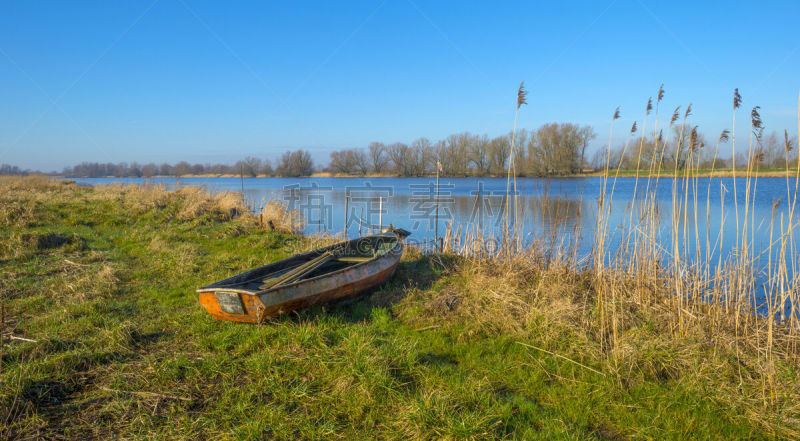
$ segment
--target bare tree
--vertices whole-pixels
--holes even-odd
[[[587,125],[579,129],[579,136],[582,142],[581,151],[580,165],[581,173],[586,165],[585,156],[586,150],[589,142],[597,136],[592,126]]]
[[[605,168],[606,162],[606,148],[605,146],[595,151],[590,162],[592,168],[597,169],[601,169]]]
[[[442,162],[444,174],[448,176],[464,176],[468,174],[468,167],[469,161],[467,151],[467,145],[471,135],[467,132],[451,135],[446,138],[444,145],[444,152],[439,154],[443,160]]]
[[[292,152],[287,152],[282,155],[280,162],[276,170],[276,175],[287,177],[293,177],[310,176],[313,172],[313,162],[309,152],[302,150],[297,150]]]
[[[487,146],[489,163],[489,170],[492,175],[500,176],[506,173],[507,162],[509,158],[510,150],[510,139],[506,136],[499,136],[491,140]]]
[[[481,136],[476,135],[468,138],[467,143],[468,157],[470,162],[474,168],[474,173],[479,176],[484,176],[489,174],[489,154],[488,147],[489,143],[488,136],[485,135]]]
[[[769,167],[781,167],[785,166],[784,142],[783,137],[778,135],[774,130],[769,135],[761,137],[761,145],[763,146],[765,157],[765,165]]]
[[[142,176],[147,178],[155,176],[158,172],[158,166],[153,163],[149,163],[142,166]]]
[[[332,173],[337,174],[346,174],[350,172],[349,167],[346,156],[345,151],[333,151],[330,155],[330,160],[329,167]]]
[[[701,144],[705,144],[705,139],[702,133],[697,130],[697,126],[693,127],[686,123],[673,125],[674,142],[667,146],[665,155],[670,159],[671,164],[664,164],[672,167],[676,167],[682,171],[686,166],[689,158],[690,148],[694,142],[695,149]],[[623,158],[623,168],[632,168],[634,159],[630,158]],[[691,154],[696,157],[698,152],[696,151]],[[747,164],[746,160],[741,164]]]
[[[570,123],[548,123],[540,127],[532,136],[527,149],[529,158],[526,169],[530,174],[553,174],[560,175],[576,173],[580,170],[582,160],[580,151],[583,143],[580,126]]]
[[[191,170],[191,166],[188,162],[184,161],[181,161],[173,167],[173,173],[177,176],[181,176],[185,175],[190,174]]]
[[[427,138],[421,137],[412,142],[411,148],[408,154],[410,163],[409,170],[412,176],[424,176],[427,172],[432,161],[433,156],[431,150],[431,143]]]
[[[532,135],[528,130],[523,129],[518,131],[515,137],[515,142],[513,147],[516,151],[513,155],[516,173],[518,176],[524,174],[525,170],[528,169],[531,161],[530,152],[530,148],[524,148],[528,146],[533,139]],[[509,139],[513,138],[511,133],[508,134]]]
[[[394,172],[401,176],[409,176],[411,168],[409,162],[410,157],[409,152],[409,147],[403,143],[394,143],[388,146],[388,155],[394,166]]]
[[[261,171],[263,167],[263,162],[261,159],[249,156],[242,160],[236,163],[237,172],[250,177],[256,177]]]
[[[349,150],[353,169],[354,172],[361,175],[366,175],[369,171],[370,166],[370,162],[365,152],[361,149],[353,149]]]
[[[387,164],[386,146],[382,143],[376,142],[372,142],[368,147],[369,153],[369,157],[371,164],[372,170],[377,174],[385,173]]]
[[[23,170],[17,166],[13,166],[9,164],[0,164],[0,175],[24,175],[28,172]],[[68,167],[64,169],[64,175],[70,175],[74,173],[74,168]]]
[[[271,161],[268,159],[264,159],[261,171],[265,176],[273,176],[274,172]]]

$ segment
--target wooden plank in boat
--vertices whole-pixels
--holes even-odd
[[[295,269],[292,270],[278,277],[264,279],[263,283],[260,287],[261,290],[265,289],[274,288],[282,285],[291,283],[298,280],[305,275],[318,268],[323,264],[330,260],[335,256],[331,253],[326,251],[326,252]]]
[[[338,257],[336,260],[343,262],[353,262],[357,263],[364,262],[368,261],[372,259],[372,257]]]

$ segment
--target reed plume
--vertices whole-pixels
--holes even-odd
[[[721,133],[718,139],[719,144],[727,142],[729,140],[729,136],[730,132],[728,129],[724,129]]]
[[[689,148],[691,152],[694,152],[697,146],[698,142],[698,136],[697,127],[699,127],[695,125],[692,129],[690,133],[690,141]]]
[[[525,90],[524,85],[524,81],[522,81],[518,89],[517,98],[517,109],[519,109],[523,104],[527,104],[527,90]]]
[[[751,124],[754,136],[755,136],[756,140],[760,140],[763,133],[764,127],[763,122],[761,118],[759,110],[760,110],[760,106],[755,106],[751,111]]]
[[[649,166],[649,170],[645,192],[645,203],[646,203],[649,193],[651,178],[654,173],[654,169],[658,152],[658,145],[661,143],[657,141],[652,150],[652,155]],[[655,139],[658,132],[658,119],[660,103],[664,96],[664,84],[662,83],[659,88],[657,95],[655,114],[655,122],[653,132],[653,138]],[[651,96],[648,103],[652,102],[652,97]],[[651,105],[647,106],[651,108]]]

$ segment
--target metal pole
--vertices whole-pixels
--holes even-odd
[[[435,245],[439,252],[441,252],[441,246],[439,245],[438,226],[439,199],[439,165],[437,164],[436,184],[435,205]]]
[[[240,170],[241,188],[241,192],[243,202],[245,200],[244,191],[243,171],[243,164],[240,164]]]
[[[382,196],[379,196],[379,233],[382,232]]]
[[[362,205],[361,212],[359,219],[359,237],[363,236],[362,235],[362,228],[363,216],[363,212],[364,210]]]
[[[347,233],[348,222],[349,206],[349,199],[346,193],[345,194],[345,206],[344,227],[344,236],[346,240],[348,236]]]

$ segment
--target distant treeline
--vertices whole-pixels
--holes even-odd
[[[508,172],[512,141],[515,145],[514,162],[516,175],[523,176],[563,175],[580,173],[586,165],[585,154],[589,141],[595,137],[594,128],[570,123],[551,123],[542,126],[535,131],[519,130],[515,136],[511,134],[490,138],[486,135],[475,135],[467,132],[451,135],[440,141],[432,142],[426,138],[419,138],[409,145],[402,143],[385,144],[373,141],[367,148],[348,149],[332,152],[328,169],[331,173],[351,175],[384,174],[403,176],[421,176],[435,174],[437,163],[441,165],[442,174],[446,176],[505,176]]]
[[[179,162],[173,165],[165,163],[161,164],[150,163],[140,164],[136,162],[130,163],[108,163],[84,162],[72,167],[66,167],[61,174],[68,177],[102,177],[106,176],[121,177],[183,176],[190,175],[242,175],[250,177],[257,176],[282,176],[289,177],[310,176],[314,171],[314,165],[309,151],[297,150],[284,153],[279,159],[273,169],[271,161],[253,157],[248,157],[232,165],[224,164],[194,164],[184,161]]]
[[[366,148],[354,148],[331,152],[329,164],[325,167],[316,166],[308,151],[298,150],[284,153],[274,164],[270,159],[248,157],[233,164],[194,164],[184,161],[174,164],[107,163],[87,162],[63,169],[62,175],[69,177],[135,177],[209,175],[277,176],[290,177],[308,176],[317,171],[343,175],[376,175],[421,176],[435,174],[437,163],[441,164],[443,176],[506,176],[511,155],[512,137],[515,145],[515,173],[520,176],[562,175],[580,173],[586,166],[586,151],[589,141],[596,136],[592,127],[566,123],[553,123],[544,125],[535,131],[520,130],[513,138],[511,134],[490,138],[486,135],[474,135],[467,132],[451,135],[440,141],[432,142],[425,138],[420,138],[410,144],[373,142]]]
[[[774,131],[767,135],[754,136],[751,144],[749,138],[737,143],[735,162],[732,156],[720,152],[730,152],[729,135],[727,129],[716,139],[710,140],[695,127],[672,125],[672,134],[668,137],[662,132],[657,135],[633,136],[626,142],[613,148],[609,154],[606,149],[597,150],[589,164],[596,168],[603,168],[608,161],[611,169],[636,170],[660,169],[666,171],[678,169],[683,170],[687,168],[707,170],[714,169],[744,169],[756,170],[771,169],[784,169],[788,166],[796,168],[798,157],[795,139],[780,135]]]
[[[671,125],[671,134],[638,134],[634,125],[627,140],[615,145],[609,152],[606,146],[597,149],[591,157],[587,157],[587,144],[597,136],[592,127],[569,123],[547,123],[534,130],[520,130],[516,133],[491,138],[466,132],[452,135],[435,142],[421,137],[410,144],[373,142],[365,148],[350,148],[332,152],[327,166],[315,165],[308,151],[302,150],[288,151],[275,161],[250,156],[233,164],[194,164],[184,161],[173,164],[106,163],[86,162],[64,169],[62,175],[70,177],[139,177],[205,175],[227,175],[296,177],[309,176],[315,172],[326,172],[336,175],[357,175],[427,176],[435,174],[439,163],[442,176],[506,176],[510,169],[512,140],[515,147],[511,171],[518,176],[562,176],[602,170],[608,165],[609,169],[636,170],[682,170],[689,166],[693,169],[731,169],[735,163],[729,155],[721,155],[719,151],[730,151],[726,134],[711,142],[694,127]],[[753,144],[737,144],[736,169],[779,169],[797,164],[796,140],[774,133],[758,137]],[[23,174],[31,172],[11,165],[1,165],[0,174]]]
[[[512,172],[519,176],[558,176],[573,175],[605,169],[607,162],[610,169],[656,171],[683,170],[689,165],[694,169],[731,169],[735,163],[730,155],[720,155],[728,136],[720,138],[719,142],[709,143],[696,127],[672,126],[672,135],[638,135],[634,127],[628,140],[613,147],[610,152],[605,146],[596,150],[590,159],[586,155],[588,143],[597,136],[592,127],[568,123],[547,123],[532,131],[521,130],[516,133],[493,138],[467,133],[456,134],[434,143],[425,138],[419,138],[410,145],[402,143],[386,144],[375,142],[364,148],[346,149],[332,152],[328,171],[335,174],[353,175],[384,174],[403,176],[421,176],[435,174],[437,163],[441,164],[444,176],[504,176],[508,173],[512,140],[515,145]],[[751,151],[748,145],[740,145],[735,162],[736,169],[778,169],[797,164],[797,153],[793,148],[797,141],[772,133],[755,140]],[[724,151],[730,151],[729,144]]]
[[[26,175],[34,172],[33,171],[20,169],[18,166],[14,166],[7,164],[0,164],[0,175]]]

